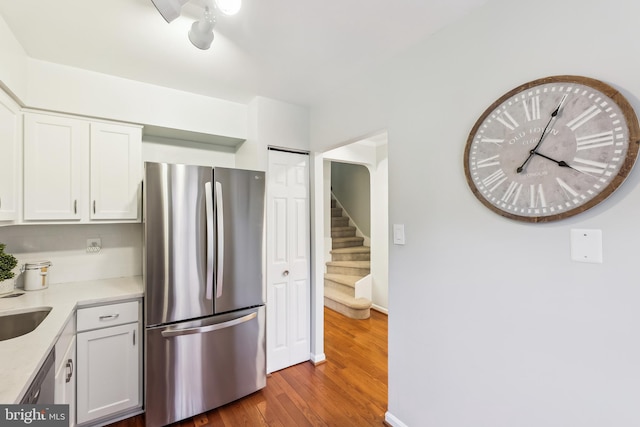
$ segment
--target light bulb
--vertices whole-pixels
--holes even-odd
[[[216,7],[224,14],[229,16],[237,14],[241,8],[241,0],[215,0]]]

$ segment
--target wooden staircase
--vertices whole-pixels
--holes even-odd
[[[324,302],[325,306],[348,317],[356,319],[366,319],[370,317],[371,300],[365,298],[356,298],[356,283],[370,273],[370,247],[363,246],[364,238],[356,236],[356,228],[349,225],[349,218],[343,215],[343,209],[337,206],[336,200],[332,198],[331,205],[331,217],[332,225],[331,232],[332,240],[331,261],[326,263],[326,272],[324,278]]]

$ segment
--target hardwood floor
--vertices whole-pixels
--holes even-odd
[[[174,427],[199,427],[203,426],[232,427],[276,426],[280,427],[301,426],[350,426],[359,427],[384,425],[384,416],[387,406],[387,316],[372,309],[370,319],[356,320],[347,318],[325,307],[325,351],[327,362],[314,367],[309,361],[274,373],[268,377],[266,388],[244,398],[219,408],[172,425]],[[140,415],[111,425],[110,427],[144,427],[144,416]]]

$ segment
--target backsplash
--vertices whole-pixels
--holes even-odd
[[[18,260],[18,269],[27,262],[47,260],[53,262],[49,274],[49,284],[72,282],[141,275],[142,271],[142,224],[95,224],[77,225],[25,225],[0,227],[0,242],[6,243],[6,252],[14,255]],[[102,248],[99,252],[87,252],[87,239],[101,238]],[[18,286],[22,288],[22,278],[18,278]]]

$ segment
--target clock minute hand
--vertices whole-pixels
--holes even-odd
[[[533,149],[529,151],[529,156],[525,160],[521,166],[516,169],[516,173],[521,173],[526,165],[535,154],[537,154],[537,149],[538,149],[547,133],[547,131],[550,125],[554,120],[557,116],[562,106],[568,95],[564,94],[561,100],[555,110],[551,114],[549,120],[546,125],[541,135],[541,136],[536,145]]]

